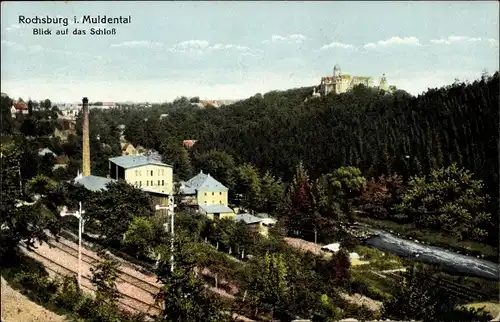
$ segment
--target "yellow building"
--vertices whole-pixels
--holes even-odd
[[[183,196],[183,203],[189,206],[196,206],[200,212],[206,215],[210,218],[221,218],[234,217],[234,211],[228,207],[228,188],[209,175],[200,171],[200,173],[186,182],[181,184],[180,192]]]
[[[124,180],[130,184],[149,192],[153,193],[170,195],[173,191],[173,167],[147,156],[135,156],[127,155],[109,159],[109,177],[113,179],[120,179]]]
[[[321,77],[320,91],[322,95],[327,95],[332,92],[337,94],[344,93],[353,89],[357,85],[361,84],[367,87],[371,87],[390,92],[392,87],[388,85],[387,80],[384,73],[381,79],[378,87],[374,85],[372,77],[364,76],[352,76],[349,74],[342,74],[340,67],[337,63],[333,70],[333,76]]]

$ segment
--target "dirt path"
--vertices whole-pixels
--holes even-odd
[[[6,322],[63,322],[68,320],[63,316],[58,315],[35,303],[19,292],[11,287],[2,276],[1,281],[1,321]]]
[[[382,305],[382,302],[374,300],[363,295],[357,294],[350,295],[345,293],[340,293],[340,296],[346,300],[352,303],[360,306],[363,305],[367,307],[372,311],[379,311]]]

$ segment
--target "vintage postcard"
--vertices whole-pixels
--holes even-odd
[[[2,278],[1,320],[9,322],[39,321],[208,322],[239,321],[496,321],[500,320],[499,279],[499,1],[451,2],[397,1],[2,1],[1,6],[1,53],[0,150],[1,168],[0,267]]]

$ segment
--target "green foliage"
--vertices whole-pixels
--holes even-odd
[[[255,167],[249,164],[244,164],[237,167],[235,171],[235,193],[242,194],[244,199],[243,200],[243,205],[247,207],[253,206],[258,200],[261,193],[261,180],[259,172]]]
[[[2,121],[0,127],[0,131],[2,135],[8,134],[12,134],[15,129],[15,124],[11,114],[11,109],[13,102],[12,98],[2,96],[0,99],[0,116]]]
[[[176,181],[183,180],[187,180],[191,178],[193,173],[193,169],[190,157],[187,150],[182,146],[180,142],[176,141],[170,141],[162,144],[159,151],[162,155],[162,160],[167,164],[172,165],[175,170]]]
[[[96,266],[90,269],[92,274],[91,281],[96,290],[95,292],[96,300],[99,302],[105,303],[109,305],[115,305],[117,301],[121,296],[116,285],[116,281],[119,276],[119,263],[104,253],[102,252],[98,255],[102,260],[98,262]]]
[[[22,254],[16,253],[12,259],[12,267],[8,268],[2,267],[2,275],[12,287],[17,288],[31,300],[59,314],[64,315],[70,320],[87,321],[118,322],[136,322],[145,320],[143,315],[131,315],[120,312],[116,305],[110,304],[108,299],[95,299],[87,294],[78,289],[77,282],[75,276],[65,276],[60,279],[50,279],[42,264]]]
[[[175,262],[173,272],[171,272],[169,260],[171,253],[167,245],[161,253],[161,258],[158,264],[157,275],[163,286],[160,292],[158,299],[164,301],[164,316],[161,321],[183,321],[187,322],[196,321],[222,322],[227,320],[221,302],[206,290],[202,282],[197,276],[195,272],[195,268],[205,257],[204,248],[189,239],[181,234],[176,234],[174,245],[174,258]]]
[[[382,315],[387,318],[408,320],[439,321],[488,321],[493,318],[482,311],[468,310],[461,308],[457,308],[457,300],[452,297],[446,297],[441,294],[438,289],[434,287],[429,277],[434,272],[415,265],[404,274],[401,284],[396,285],[391,293],[392,296],[383,303],[383,310]]]
[[[339,203],[344,213],[349,216],[352,216],[352,202],[359,194],[365,183],[366,179],[361,175],[361,171],[355,167],[350,166],[346,167],[342,167],[335,170],[334,172],[327,175],[329,195],[329,199],[330,203],[335,202]]]
[[[261,192],[258,200],[255,207],[256,209],[265,213],[276,213],[283,201],[285,193],[284,185],[280,178],[277,178],[270,173],[272,172],[266,171],[261,181]]]
[[[2,164],[1,171],[2,183],[1,196],[2,200],[0,208],[2,214],[0,222],[1,229],[0,232],[0,257],[6,256],[13,251],[18,244],[22,242],[30,249],[34,246],[36,242],[48,241],[46,230],[50,230],[53,234],[57,235],[58,231],[57,217],[51,212],[46,209],[41,202],[33,202],[23,195],[20,185],[22,181],[20,165],[22,153],[18,148],[10,149],[2,149],[2,156],[1,160]]]
[[[195,169],[204,171],[204,173],[208,173],[230,189],[234,187],[235,181],[235,172],[236,164],[232,156],[225,152],[214,150],[210,150],[205,153],[196,155],[194,157],[193,164],[195,165]]]
[[[123,241],[125,245],[133,250],[133,253],[146,258],[151,254],[153,242],[154,242],[156,238],[156,231],[151,220],[145,217],[134,217],[128,229],[125,234]]]
[[[92,198],[86,207],[87,214],[86,215],[89,220],[96,225],[109,244],[120,245],[124,235],[135,216],[151,217],[153,213],[151,198],[144,192],[132,186],[125,182],[119,181],[108,184],[107,190],[93,194]]]
[[[455,163],[449,167],[433,171],[429,176],[415,177],[409,182],[409,186],[404,195],[401,204],[396,205],[395,210],[401,213],[412,222],[422,227],[438,228],[450,233],[459,238],[469,238],[482,240],[487,234],[485,228],[489,224],[491,216],[484,212],[484,205],[487,200],[487,196],[483,196],[481,192],[483,185],[480,180],[473,180],[471,172],[459,168]]]
[[[257,257],[248,262],[243,271],[241,279],[244,288],[248,290],[253,301],[257,303],[263,303],[271,305],[273,308],[284,302],[289,288],[287,277],[288,268],[286,263],[282,254],[276,253],[271,254],[267,254],[261,257]]]

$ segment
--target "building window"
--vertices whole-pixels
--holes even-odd
[[[222,195],[222,192],[220,192],[220,195]]]
[[[220,204],[222,204],[222,200],[220,200]]]
[[[164,186],[164,180],[161,180],[161,185]]]
[[[164,169],[161,169],[161,176],[164,176]]]
[[[153,170],[151,170],[151,176],[153,176]]]
[[[158,186],[160,186],[160,180],[158,180]]]
[[[146,186],[149,186],[149,181],[146,181]]]
[[[135,170],[135,176],[138,176],[138,170]]]
[[[212,195],[214,195],[214,192],[212,192]]]
[[[204,193],[205,196],[207,196],[207,193]]]
[[[142,187],[142,181],[139,181],[139,187]]]
[[[151,180],[151,186],[153,186],[153,180]]]

